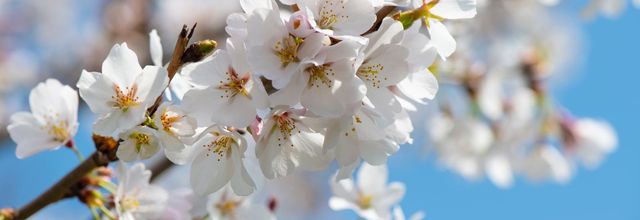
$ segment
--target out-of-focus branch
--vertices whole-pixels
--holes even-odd
[[[74,185],[75,185],[84,177],[96,168],[101,166],[105,166],[112,162],[117,160],[115,154],[118,148],[118,142],[110,137],[103,137],[94,135],[94,141],[97,151],[93,153],[90,157],[86,159],[46,191],[30,202],[18,210],[14,219],[25,219],[29,217],[45,207],[62,199],[69,197],[70,191]],[[182,58],[194,29],[189,32],[185,24],[181,31],[175,47],[171,62],[168,69],[170,79],[174,76],[178,69],[183,65]],[[162,95],[160,95],[157,100],[158,105],[155,105],[146,110],[150,116],[154,113],[162,99]],[[164,166],[157,167],[158,173],[162,172],[171,166]]]
[[[162,174],[170,168],[174,166],[174,165],[172,162],[165,158],[162,158],[161,161],[158,162],[153,165],[149,168],[152,173],[152,175],[150,181],[153,181],[158,178]]]

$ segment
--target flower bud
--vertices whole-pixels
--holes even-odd
[[[309,22],[309,20],[305,13],[302,11],[298,11],[294,13],[293,13],[287,23],[287,28],[289,32],[293,35],[297,37],[304,38],[313,33],[314,33],[314,29],[313,28]]]
[[[214,50],[217,46],[217,42],[213,40],[202,40],[190,45],[185,51],[181,58],[181,63],[197,62],[201,60],[213,52]]]

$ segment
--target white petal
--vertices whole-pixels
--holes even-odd
[[[513,177],[510,163],[506,157],[497,155],[495,155],[488,158],[486,162],[485,171],[490,180],[497,186],[501,188],[509,188],[513,183]]]
[[[357,184],[362,193],[366,195],[374,195],[383,193],[385,190],[388,176],[388,172],[386,164],[375,166],[363,162],[357,174]]]
[[[163,91],[167,88],[169,80],[167,70],[160,66],[146,66],[142,72],[136,80],[136,84],[138,85],[138,89],[136,94],[138,98],[142,101],[145,108],[151,106],[155,101],[157,97],[161,96]]]
[[[163,51],[160,39],[155,29],[153,29],[149,34],[150,51],[151,57],[152,60],[154,65],[159,66],[163,66],[162,60],[163,56]]]
[[[135,79],[142,73],[142,69],[139,64],[138,58],[134,51],[128,48],[126,43],[114,45],[102,65],[102,74],[103,74],[117,84],[121,86],[129,86],[133,85]]]
[[[456,49],[456,42],[455,40],[448,31],[444,24],[434,19],[429,19],[430,26],[429,29],[432,39],[432,43],[435,47],[443,60],[450,56]]]
[[[206,195],[217,191],[220,189],[230,181],[232,176],[236,170],[236,168],[231,159],[227,157],[220,157],[212,152],[204,152],[204,153],[197,155],[194,160],[191,169],[190,181],[195,193],[199,195]]]
[[[476,9],[476,0],[442,0],[436,4],[431,10],[432,13],[446,19],[462,19],[473,18],[477,14]]]
[[[104,75],[100,73],[94,72],[88,72],[83,70],[77,85],[80,91],[80,95],[90,108],[92,112],[100,114],[104,114],[109,112],[114,108],[108,104],[113,98],[111,97],[115,95],[114,90],[114,84],[109,78]]]

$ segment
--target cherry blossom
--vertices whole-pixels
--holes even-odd
[[[231,220],[238,219],[244,219],[267,220],[276,219],[274,215],[268,210],[266,206],[254,203],[251,197],[243,197],[235,195],[228,189],[225,188],[210,195],[207,202],[207,209],[210,219],[215,220],[223,220],[227,219]]]
[[[7,129],[12,139],[17,143],[16,156],[22,159],[45,150],[52,150],[57,148],[70,142],[75,135],[79,126],[77,121],[78,101],[78,96],[76,91],[70,87],[62,84],[58,81],[54,79],[49,79],[44,82],[37,85],[30,93],[29,98],[29,102],[32,112],[17,112],[11,116],[11,122]]]
[[[249,145],[249,141],[236,130],[219,126],[212,126],[204,131],[200,136],[199,140],[183,151],[179,151],[167,150],[167,157],[178,164],[191,163],[190,181],[195,193],[199,195],[207,195],[218,191],[228,184],[237,195],[250,195],[256,188],[253,178],[249,174],[245,165],[245,153]]]
[[[169,199],[168,194],[165,190],[160,187],[148,184],[151,176],[151,172],[145,169],[144,163],[137,163],[132,166],[127,168],[123,163],[119,163],[117,173],[118,181],[117,190],[114,196],[115,209],[119,218],[124,220],[145,219],[154,219],[160,216],[165,208]]]
[[[93,112],[100,115],[94,126],[94,132],[99,134],[108,136],[117,131],[129,129],[141,123],[145,120],[145,113],[147,108],[151,106],[166,87],[168,82],[167,71],[163,68],[159,66],[146,66],[144,69],[139,66],[136,54],[124,43],[115,45],[111,50],[108,56],[102,64],[102,73],[83,71],[77,85],[80,91],[80,95],[89,106]]]
[[[392,215],[392,207],[396,205],[402,198],[405,192],[405,188],[404,184],[397,182],[393,182],[387,185],[387,177],[388,173],[386,165],[377,166],[373,166],[363,163],[358,172],[357,183],[350,179],[338,181],[332,180],[330,183],[334,196],[329,199],[329,206],[334,210],[340,210],[349,209],[353,210],[361,217],[367,219],[389,219]]]
[[[118,158],[124,161],[130,162],[138,159],[143,160],[148,159],[156,153],[160,148],[160,141],[158,137],[157,131],[149,127],[145,126],[138,126],[124,132],[119,135],[119,138],[123,140],[120,145],[118,149],[116,154]]]

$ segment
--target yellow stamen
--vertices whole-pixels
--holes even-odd
[[[310,75],[309,81],[308,82],[308,86],[311,87],[313,86],[320,87],[320,85],[325,85],[329,88],[333,87],[332,86],[333,80],[332,80],[328,77],[332,76],[331,77],[335,76],[335,74],[331,68],[327,65],[322,65],[318,66],[313,66],[306,69],[306,70]]]
[[[150,143],[150,139],[149,135],[142,133],[136,132],[134,132],[129,135],[129,138],[134,140],[135,142],[136,152],[140,152],[142,147],[142,145],[149,145]]]
[[[382,80],[388,80],[387,76],[383,78],[379,78],[380,72],[384,70],[384,66],[380,64],[368,64],[366,61],[357,71],[357,75],[363,80],[369,83],[375,88],[380,88]]]
[[[274,50],[275,54],[279,57],[283,68],[287,66],[288,64],[298,62],[300,61],[297,55],[300,45],[305,41],[301,38],[289,36],[275,43]]]
[[[223,90],[225,94],[220,96],[220,98],[227,98],[231,99],[239,94],[250,99],[252,99],[246,87],[246,85],[250,78],[249,74],[245,74],[241,79],[235,70],[230,66],[228,70],[225,74],[227,75],[226,82],[221,80],[218,88]]]
[[[131,88],[127,87],[123,90],[117,85],[114,85],[114,89],[116,95],[112,96],[112,102],[113,102],[112,106],[120,109],[124,112],[127,112],[130,107],[132,107],[136,106],[140,104],[137,96],[136,95],[138,87],[134,84]]]

